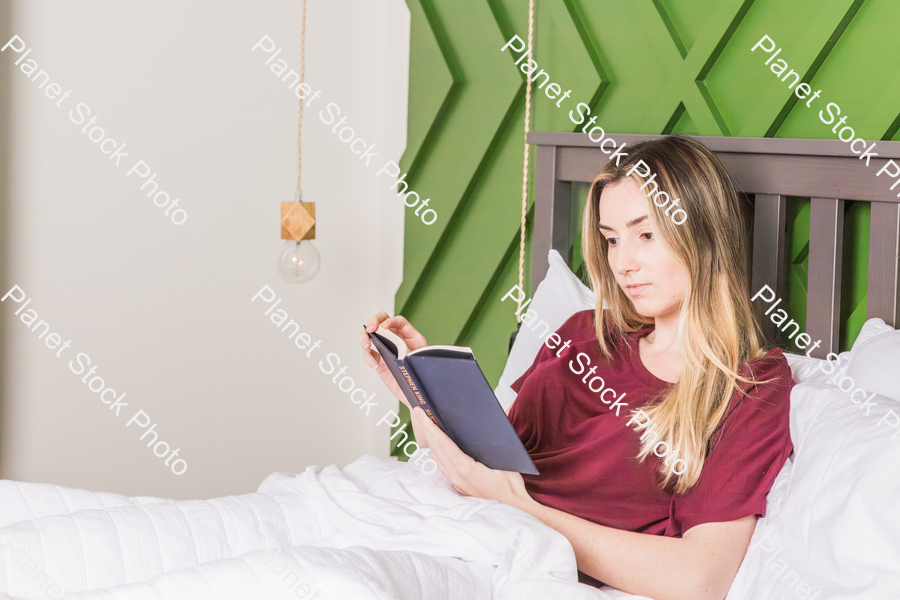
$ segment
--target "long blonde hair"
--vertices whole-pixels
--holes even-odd
[[[679,198],[688,218],[678,225],[647,197],[648,212],[655,237],[667,253],[680,263],[690,277],[677,321],[683,354],[683,370],[678,382],[642,410],[651,419],[634,428],[640,432],[652,423],[660,438],[645,435],[638,458],[643,462],[662,440],[672,449],[678,449],[686,465],[678,475],[660,461],[663,487],[675,480],[675,492],[683,494],[697,483],[710,449],[711,440],[722,421],[734,392],[744,393],[757,382],[738,374],[740,364],[765,354],[765,343],[748,295],[749,248],[739,197],[732,179],[717,157],[698,141],[682,136],[670,136],[633,145],[620,167],[610,160],[592,183],[584,211],[582,241],[583,256],[596,297],[595,324],[602,354],[611,358],[614,349],[627,335],[655,322],[652,318],[639,315],[616,281],[608,261],[607,243],[599,227],[599,199],[605,185],[633,178],[640,187],[648,181],[643,166],[627,175],[640,160],[656,175],[655,183],[673,199]],[[654,188],[650,182],[644,192]],[[748,384],[744,390],[738,382]]]

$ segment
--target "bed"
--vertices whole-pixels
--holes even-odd
[[[457,495],[440,473],[426,474],[417,465],[418,453],[408,464],[363,457],[344,468],[311,466],[302,473],[272,473],[254,494],[209,500],[175,501],[157,498],[134,498],[35,484],[0,481],[0,598],[217,598],[536,599],[555,598],[604,600],[637,597],[607,588],[600,590],[577,584],[574,554],[564,537],[526,514],[499,503]],[[866,168],[838,142],[734,138],[701,138],[729,167],[753,209],[753,287],[767,283],[781,294],[785,284],[785,220],[789,196],[811,196],[808,332],[825,340],[813,358],[797,357],[791,364],[799,384],[792,395],[791,430],[797,453],[779,475],[728,600],[799,597],[888,598],[900,588],[900,533],[889,503],[900,494],[900,439],[887,439],[900,428],[875,422],[887,410],[900,414],[900,375],[883,365],[900,360],[898,308],[900,205],[876,171],[884,160],[900,156],[900,143],[879,143],[880,163]],[[574,311],[592,307],[592,295],[572,271],[580,185],[590,181],[607,157],[583,135],[531,132],[528,141],[537,146],[533,275],[534,304],[555,311],[556,328]],[[839,354],[847,375],[877,398],[880,412],[868,418],[819,372],[825,352],[838,352],[844,201],[872,202],[872,242],[869,252],[869,318],[850,350]],[[504,379],[527,367],[540,345],[522,328],[497,389],[500,398]],[[630,145],[649,136],[612,135]]]

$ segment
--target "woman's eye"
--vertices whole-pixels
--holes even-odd
[[[652,232],[646,232],[642,234],[641,233],[641,237],[649,241],[651,241],[654,239],[653,234]]]
[[[607,243],[608,241],[608,246],[613,246],[617,245],[618,241],[618,238],[608,237],[606,239]]]

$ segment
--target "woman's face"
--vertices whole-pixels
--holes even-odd
[[[689,280],[686,270],[671,256],[663,248],[654,235],[648,211],[648,201],[633,178],[627,178],[621,181],[606,185],[603,190],[599,202],[599,226],[608,243],[608,261],[616,280],[639,314],[646,317],[677,317]]]

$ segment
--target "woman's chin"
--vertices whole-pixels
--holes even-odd
[[[637,298],[631,298],[630,300],[635,311],[643,317],[650,319],[650,318],[654,319],[664,314],[666,311],[662,309],[645,299],[639,297]]]

